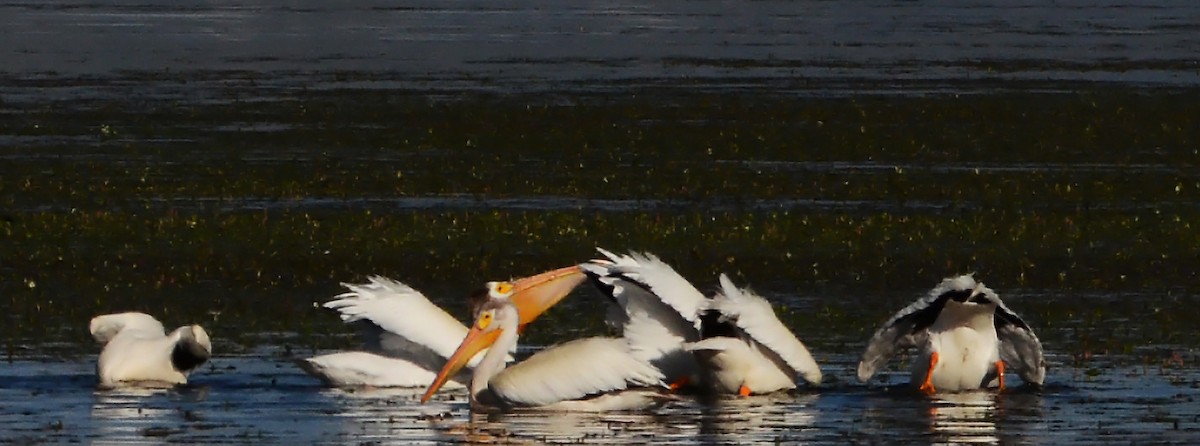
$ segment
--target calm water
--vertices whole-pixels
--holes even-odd
[[[1200,438],[1196,343],[1200,202],[1200,5],[1190,1],[1030,2],[622,2],[493,4],[489,2],[292,2],[285,6],[247,2],[59,2],[0,4],[0,317],[6,355],[0,369],[0,442],[179,443],[614,443],[878,442],[983,443],[1196,443]],[[682,401],[646,414],[470,416],[460,392],[420,406],[415,390],[325,390],[293,366],[292,359],[356,346],[349,330],[315,305],[340,291],[337,283],[379,273],[409,282],[460,316],[462,284],[528,274],[590,258],[594,246],[653,251],[708,290],[722,271],[769,297],[831,377],[817,390],[709,404]],[[853,381],[853,363],[876,324],[946,276],[974,271],[1039,331],[1052,363],[1046,389],[925,397],[892,387],[905,379],[894,372],[868,387]],[[97,350],[83,329],[93,314],[145,310],[171,326],[198,321],[213,333],[217,357],[183,389],[97,391],[92,371]],[[523,338],[531,349],[603,331],[594,292],[580,291],[542,318]]]
[[[689,401],[672,403],[652,413],[577,414],[526,412],[498,415],[471,415],[466,409],[464,392],[450,392],[427,405],[417,403],[421,390],[326,390],[269,351],[255,356],[219,357],[185,389],[94,391],[90,365],[78,362],[18,362],[5,365],[0,392],[6,403],[0,414],[7,441],[32,442],[159,443],[163,442],[212,443],[378,442],[392,444],[452,442],[510,443],[607,443],[736,444],[751,442],[789,442],[824,443],[913,441],[939,443],[1189,443],[1199,435],[1200,407],[1194,401],[1200,394],[1194,368],[1165,364],[1132,365],[1105,362],[1096,374],[1059,367],[1048,376],[1049,386],[1036,392],[1019,388],[1000,394],[981,392],[926,397],[898,387],[866,387],[840,381],[851,378],[851,357],[831,356],[822,364],[839,379],[819,390],[701,404]]]

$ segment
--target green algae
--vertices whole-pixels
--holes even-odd
[[[0,305],[13,321],[3,329],[10,340],[84,338],[76,329],[97,312],[141,308],[179,324],[200,316],[241,331],[340,332],[336,319],[312,306],[338,292],[338,283],[379,273],[405,280],[452,308],[468,283],[531,273],[591,258],[595,247],[654,251],[709,290],[721,271],[769,293],[831,296],[790,312],[796,326],[836,327],[830,344],[867,336],[877,320],[946,275],[975,271],[994,288],[1094,292],[1188,293],[1197,290],[1193,265],[1200,254],[1200,237],[1192,225],[1200,211],[1197,106],[1190,92],[1097,90],[1066,94],[1007,93],[889,97],[804,98],[642,91],[619,95],[519,96],[464,95],[438,101],[409,91],[390,94],[359,90],[255,92],[230,87],[226,100],[196,103],[143,99],[5,106],[16,119],[6,130],[0,196],[4,242],[0,249]],[[1196,322],[1181,311],[1191,301],[1160,298],[1155,330],[1086,343],[1120,351],[1129,339],[1189,343],[1171,330]],[[598,317],[578,325],[585,297],[548,316],[545,340],[565,330],[599,328]],[[1030,305],[1045,326],[1076,323],[1080,305]]]

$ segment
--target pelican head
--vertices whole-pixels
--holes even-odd
[[[175,346],[171,355],[171,362],[173,367],[181,372],[187,373],[206,362],[211,357],[212,351],[211,341],[205,330],[200,325],[190,325],[176,329],[173,334],[176,340]]]
[[[487,291],[488,298],[492,300],[501,299],[509,299],[514,294],[515,288],[512,282],[501,281],[499,282],[488,282],[485,287]]]
[[[491,298],[483,303],[479,308],[474,322],[460,345],[455,351],[422,397],[421,401],[426,402],[443,386],[448,378],[457,374],[469,361],[477,353],[495,343],[506,326],[516,326],[509,320],[519,317],[515,307],[507,297]],[[489,282],[489,297],[494,288]],[[505,282],[500,283],[511,286]]]
[[[448,378],[458,373],[475,354],[495,343],[509,319],[516,317],[516,326],[521,327],[531,322],[571,292],[585,277],[582,269],[576,265],[543,273],[514,281],[487,282],[486,287],[486,300],[473,302],[475,320],[463,341],[449,359],[422,398],[422,402],[427,401],[445,382]]]

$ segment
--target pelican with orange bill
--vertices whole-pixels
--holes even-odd
[[[489,348],[475,368],[468,388],[472,410],[505,410],[527,407],[579,411],[631,410],[655,406],[674,398],[667,395],[662,372],[631,353],[637,347],[627,338],[600,337],[575,340],[546,349],[511,367],[506,367],[505,352],[515,349],[523,321],[533,312],[542,312],[581,282],[585,277],[578,265],[511,282],[488,282],[487,300],[482,303],[468,333],[424,394],[421,402],[426,402],[453,376],[465,367],[469,359],[485,348]]]
[[[425,387],[436,377],[438,371],[468,333],[468,327],[434,304],[419,291],[403,283],[376,275],[364,284],[343,284],[349,290],[321,306],[337,311],[344,322],[357,326],[364,337],[364,350],[336,352],[299,360],[297,364],[307,372],[331,387]],[[531,322],[566,296],[575,285],[569,278],[579,275],[577,267],[569,267],[539,275],[518,283],[512,299],[519,315],[519,324],[523,326]],[[448,376],[445,385],[449,388],[465,388],[468,376]],[[487,289],[469,297],[473,314],[487,297]],[[465,358],[467,367],[474,367],[484,355]],[[507,362],[513,360],[506,350],[503,357]]]

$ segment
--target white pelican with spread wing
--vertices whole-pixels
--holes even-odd
[[[1045,375],[1045,363],[1041,343],[1028,325],[1002,302],[997,294],[969,275],[946,279],[928,294],[896,313],[873,335],[858,366],[858,378],[866,383],[898,349],[917,348],[920,354],[913,365],[911,381],[923,392],[974,390],[994,384],[1003,389],[1005,385],[1004,376],[1006,369],[1013,371],[1028,384],[1042,385]]]
[[[89,328],[93,338],[104,346],[96,364],[100,387],[110,387],[140,385],[186,384],[188,375],[211,357],[212,347],[208,336],[204,329],[198,325],[181,326],[168,334],[161,322],[147,314],[136,312],[127,312],[97,316],[90,321]]]
[[[721,393],[736,393],[744,396],[769,393],[796,388],[798,376],[812,385],[820,384],[823,373],[807,349],[776,316],[769,302],[745,289],[738,289],[724,274],[720,276],[721,292],[709,299],[667,264],[650,254],[619,255],[600,249],[606,259],[594,260],[583,266],[600,288],[625,310],[624,331],[654,341],[644,343],[655,348],[644,353],[661,368],[672,383],[701,377],[711,390]]]
[[[359,325],[365,340],[365,351],[338,352],[300,360],[296,363],[309,374],[334,387],[425,387],[436,377],[439,370],[468,332],[468,328],[448,313],[431,302],[420,292],[400,282],[377,276],[365,284],[343,284],[350,290],[322,306],[337,311],[345,323]],[[522,289],[511,297],[521,317],[521,326],[531,322],[564,297],[570,290],[555,295]],[[453,376],[445,385],[449,388],[465,388],[466,377]],[[482,355],[471,359],[467,365],[475,367]],[[511,361],[511,357],[506,354],[505,359]]]
[[[535,408],[547,410],[589,411],[633,410],[655,406],[670,398],[662,393],[666,390],[661,371],[631,353],[639,347],[632,340],[625,338],[585,338],[550,347],[508,368],[502,352],[515,348],[519,334],[519,314],[512,297],[523,288],[536,290],[540,293],[568,292],[584,279],[583,271],[577,266],[511,282],[488,282],[489,298],[481,307],[472,328],[422,398],[422,402],[428,401],[444,384],[446,380],[464,367],[468,359],[488,345],[492,347],[475,368],[468,388],[472,410],[506,410],[520,408]]]

